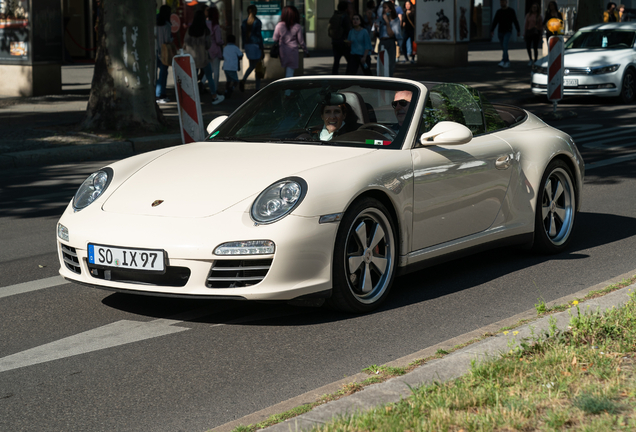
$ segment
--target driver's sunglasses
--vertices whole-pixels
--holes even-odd
[[[401,100],[393,101],[392,104],[391,104],[394,109],[397,108],[398,104],[402,107],[405,107],[411,102],[403,99]]]

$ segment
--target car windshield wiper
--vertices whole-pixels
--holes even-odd
[[[245,139],[232,136],[226,136],[222,137],[216,136],[215,137],[211,137],[206,140],[211,141],[228,141],[247,142],[256,142],[254,141]]]

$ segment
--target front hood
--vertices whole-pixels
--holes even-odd
[[[614,64],[622,64],[631,61],[630,59],[634,54],[634,49],[618,49],[614,50],[602,49],[570,49],[565,51],[564,60],[564,67],[569,68],[581,68],[606,66]],[[539,61],[541,66],[547,67],[549,57],[545,57]],[[626,56],[628,59],[624,60]]]
[[[185,217],[194,218],[212,216],[251,196],[258,194],[269,185],[282,178],[299,174],[306,170],[362,155],[377,150],[372,148],[358,148],[295,144],[227,143],[196,143],[182,146],[159,157],[141,168],[122,183],[105,202],[102,208],[107,212],[168,217]],[[157,200],[163,201],[159,206],[151,206]]]

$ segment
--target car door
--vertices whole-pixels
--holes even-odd
[[[512,148],[504,141],[491,134],[487,134],[478,93],[467,87],[444,83],[442,87],[429,90],[427,108],[420,125],[420,134],[428,130],[439,121],[454,121],[464,124],[473,131],[474,137],[469,143],[458,145],[419,146],[411,150],[414,178],[413,239],[412,251],[440,244],[486,230],[493,224],[502,206],[510,180],[514,160]]]

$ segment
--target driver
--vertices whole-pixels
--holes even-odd
[[[322,141],[329,141],[336,137],[358,129],[355,122],[346,123],[347,111],[347,107],[346,103],[336,105],[321,104],[321,118],[324,124],[323,124],[322,128],[318,127],[310,130],[310,134],[314,139],[318,139]]]
[[[407,113],[409,108],[412,97],[412,91],[407,91],[406,90],[395,92],[394,99],[391,105],[392,105],[397,121],[398,122],[390,126],[395,132],[399,132],[400,129],[406,118]]]

